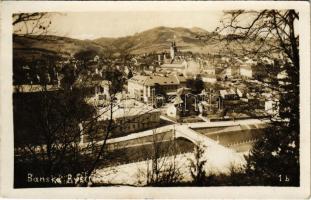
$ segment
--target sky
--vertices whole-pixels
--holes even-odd
[[[81,12],[59,13],[52,14],[52,24],[50,29],[54,35],[64,36],[79,39],[94,39],[102,37],[119,37],[131,35],[159,26],[176,27],[187,27],[185,28],[199,27],[212,32],[219,24],[219,22],[222,17],[222,11],[171,11],[173,12],[165,11],[141,11],[137,12],[129,11],[108,11],[106,12]]]

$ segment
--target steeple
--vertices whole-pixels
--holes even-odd
[[[170,52],[170,56],[173,61],[175,57],[177,52],[177,49],[175,40],[173,40],[173,42],[171,42]],[[174,34],[174,39],[175,39],[175,35]]]
[[[170,56],[172,60],[174,59],[175,55],[174,46],[174,42],[171,43],[170,52]]]

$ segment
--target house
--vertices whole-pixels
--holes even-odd
[[[227,67],[225,70],[225,76],[227,77],[231,77],[232,75],[232,71],[231,67]]]
[[[136,99],[141,101],[148,102],[153,101],[153,98],[158,95],[164,95],[160,93],[165,93],[165,95],[169,93],[174,92],[180,87],[180,82],[176,75],[163,75],[153,74],[151,75],[141,75],[135,76],[128,80],[128,91],[132,97],[136,98]]]
[[[210,75],[216,75],[216,71],[215,67],[211,66],[207,66],[203,71],[203,73]]]
[[[187,78],[193,78],[200,74],[201,74],[201,67],[200,63],[192,59],[191,59],[187,61],[186,66],[183,72],[184,76]]]
[[[288,75],[286,71],[287,70],[284,70],[280,72],[277,74],[277,79],[279,84],[282,85],[287,85],[288,83],[287,79],[288,79],[289,76]]]
[[[187,116],[194,115],[198,114],[199,108],[199,103],[200,101],[198,97],[191,94],[191,90],[188,88],[180,88],[177,92],[178,94],[173,100],[171,104],[168,104],[167,111],[166,109],[166,114],[170,117],[174,118],[178,120],[181,117]]]
[[[278,99],[269,99],[265,101],[265,110],[267,114],[273,115],[277,115],[279,111],[279,103]]]
[[[239,68],[238,67],[233,65],[234,66],[230,66],[225,69],[225,76],[230,77],[235,77],[240,74]]]
[[[167,109],[166,112],[167,116],[177,119],[181,118],[180,117],[180,112],[181,112],[178,106],[180,105],[174,103],[172,104],[170,104]]]
[[[128,80],[128,91],[130,95],[130,96],[142,101],[146,95],[146,90],[147,90],[145,86],[145,82],[148,77],[148,76],[141,75],[137,75]]]
[[[184,60],[177,60],[176,62],[176,60],[171,63],[165,63],[160,66],[160,69],[167,71],[172,71],[183,72],[183,71],[186,67],[187,66],[187,62]]]
[[[236,93],[239,97],[240,98],[246,98],[246,97],[248,93],[248,88],[244,86],[245,87],[241,86],[237,86],[236,89]]]
[[[240,75],[243,77],[249,78],[253,78],[253,73],[252,66],[247,64],[242,64],[240,67]]]
[[[264,79],[269,77],[269,74],[271,77],[275,73],[272,69],[272,66],[267,66],[267,64],[259,63],[258,63],[254,61],[253,62],[249,62],[243,63],[240,67],[240,74],[241,76],[246,78],[259,80]]]
[[[224,100],[235,100],[239,99],[239,96],[233,91],[235,90],[230,89],[228,90],[221,90],[219,91],[220,95],[220,97]]]
[[[202,74],[201,77],[203,82],[208,83],[216,83],[217,81],[216,75],[214,74]]]
[[[85,94],[87,94],[86,101],[88,103],[92,105],[97,106],[105,104],[106,102],[110,100],[110,94],[109,90],[111,87],[111,82],[106,80],[91,80],[89,81],[84,81],[76,83],[76,87],[80,88],[80,89],[85,91]]]
[[[256,71],[256,65],[258,64],[257,61],[255,61],[246,57],[243,59],[244,61],[240,66],[240,74],[242,77],[249,78],[254,78],[257,72]]]

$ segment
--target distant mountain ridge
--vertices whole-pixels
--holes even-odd
[[[104,54],[107,50],[107,49],[89,40],[81,40],[51,35],[33,36],[23,36],[13,35],[13,53],[15,57],[23,56],[23,54],[31,54],[32,51],[36,51],[36,54],[40,52],[45,55],[47,52],[51,55],[57,55],[70,56],[79,51],[83,49],[92,49],[100,54]]]
[[[123,53],[128,54],[136,54],[168,52],[172,41],[175,41],[179,51],[190,51],[194,53],[208,54],[209,53],[213,54],[223,52],[228,44],[224,41],[209,40],[205,39],[215,34],[198,27],[187,28],[181,27],[175,27],[175,28],[160,26],[129,36],[114,38],[104,37],[93,40],[82,40],[50,35],[40,36],[14,36],[13,40],[14,56],[19,56],[29,52],[29,50],[35,49],[38,53],[41,48],[42,52],[48,52],[51,54],[60,54],[70,56],[82,50],[89,49],[95,50],[100,55],[110,55]]]
[[[169,50],[170,44],[174,39],[180,50],[190,51],[194,50],[197,51],[196,48],[204,47],[204,44],[197,38],[198,34],[209,34],[209,32],[201,28],[196,27],[190,28],[177,27],[173,28],[161,26],[159,27],[153,28],[133,35],[124,37],[116,38],[99,38],[92,41],[102,46],[112,46],[117,50],[133,54],[137,54],[166,51]]]

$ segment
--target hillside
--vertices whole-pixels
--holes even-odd
[[[190,51],[194,53],[211,54],[223,53],[227,46],[229,45],[235,49],[234,44],[228,43],[224,40],[222,41],[207,39],[216,35],[198,27],[188,28],[179,27],[173,28],[161,26],[138,33],[130,36],[115,38],[110,38],[104,37],[93,40],[81,40],[49,35],[47,36],[26,37],[18,36],[14,36],[13,42],[14,52],[14,58],[22,57],[26,57],[30,58],[34,55],[57,55],[68,56],[73,55],[77,52],[82,50],[89,49],[96,51],[100,55],[116,55],[121,53],[136,54],[169,51],[170,46],[172,41],[175,40],[178,50],[183,51]],[[258,45],[256,41],[246,44],[251,48]]]
[[[119,51],[122,51],[133,54],[138,54],[154,52],[160,52],[169,50],[170,44],[174,39],[177,44],[179,49],[183,51],[190,51],[199,52],[203,53],[205,44],[197,38],[198,34],[209,34],[206,30],[195,27],[195,28],[190,29],[179,27],[175,28],[163,27],[157,27],[136,34],[131,36],[124,37],[107,40],[107,38],[100,38],[93,41],[100,45],[105,46],[109,45],[112,46]]]
[[[216,38],[223,38],[227,36],[221,36],[216,33],[212,33],[198,27],[189,28],[177,27],[173,28],[161,26],[141,32],[131,36],[122,37],[118,38],[101,38],[93,40],[94,42],[104,47],[110,47],[113,51],[123,52],[131,54],[139,54],[157,52],[169,51],[170,46],[172,41],[175,40],[178,50],[183,51],[190,51],[194,53],[208,54],[208,53],[212,54],[225,53],[224,51],[229,44],[231,49],[236,49],[235,44],[229,43],[225,40],[222,41],[210,39],[211,37]],[[247,43],[250,49],[257,46],[256,41]]]
[[[13,49],[14,59],[28,59],[35,58],[38,56],[59,56],[66,57],[74,54],[84,49],[90,49],[95,50],[98,54],[103,55],[107,52],[107,48],[104,47],[97,44],[92,41],[88,40],[80,40],[63,37],[48,35],[44,36],[13,36]]]

